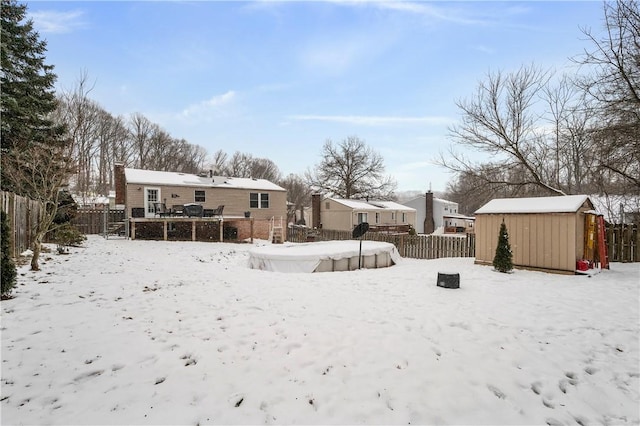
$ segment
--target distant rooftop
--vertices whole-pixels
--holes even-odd
[[[415,209],[395,202],[389,201],[370,201],[350,199],[346,199],[330,198],[337,202],[353,209],[360,210],[394,210],[415,211]]]

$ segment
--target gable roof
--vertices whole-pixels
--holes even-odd
[[[577,212],[587,201],[590,208],[594,207],[587,195],[569,195],[567,196],[537,197],[523,198],[515,198],[493,199],[477,210],[474,214],[511,213],[562,213]]]
[[[416,209],[395,202],[389,201],[369,201],[350,199],[345,199],[329,198],[332,200],[355,210],[369,210],[374,211],[389,210],[414,211]]]
[[[153,185],[164,185],[215,188],[253,189],[258,190],[287,191],[285,189],[265,179],[260,179],[229,177],[220,176],[206,177],[202,177],[194,174],[125,168],[125,177],[127,183]]]
[[[458,205],[459,203],[452,201],[436,197],[433,197],[434,202],[436,202],[454,204]],[[420,202],[424,202],[426,198],[426,194],[422,194],[406,202],[410,202],[412,203],[418,200],[420,200]]]

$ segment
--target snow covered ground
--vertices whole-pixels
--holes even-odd
[[[282,273],[248,269],[248,244],[107,240],[92,235],[82,248],[73,248],[70,255],[45,254],[41,273],[21,268],[14,299],[2,302],[1,424],[554,424],[639,424],[640,397],[640,264],[612,264],[612,269],[593,276],[566,276],[519,270],[507,275],[473,264],[473,259],[403,260],[391,268],[325,273]],[[458,271],[461,275],[461,289],[446,289],[435,286],[438,271]]]

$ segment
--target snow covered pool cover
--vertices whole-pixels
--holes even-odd
[[[253,269],[257,269],[281,272],[307,272],[305,273],[340,270],[353,270],[358,263],[358,256],[360,249],[360,241],[354,240],[346,240],[344,241],[328,241],[305,243],[292,243],[280,245],[269,245],[252,248],[249,252],[249,266]],[[390,266],[399,262],[400,256],[395,246],[391,243],[372,241],[362,241],[362,259],[360,264],[364,268],[373,268]]]

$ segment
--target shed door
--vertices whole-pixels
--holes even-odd
[[[160,201],[160,188],[144,187],[144,201],[145,217],[149,218],[153,218],[155,215],[155,203]]]

